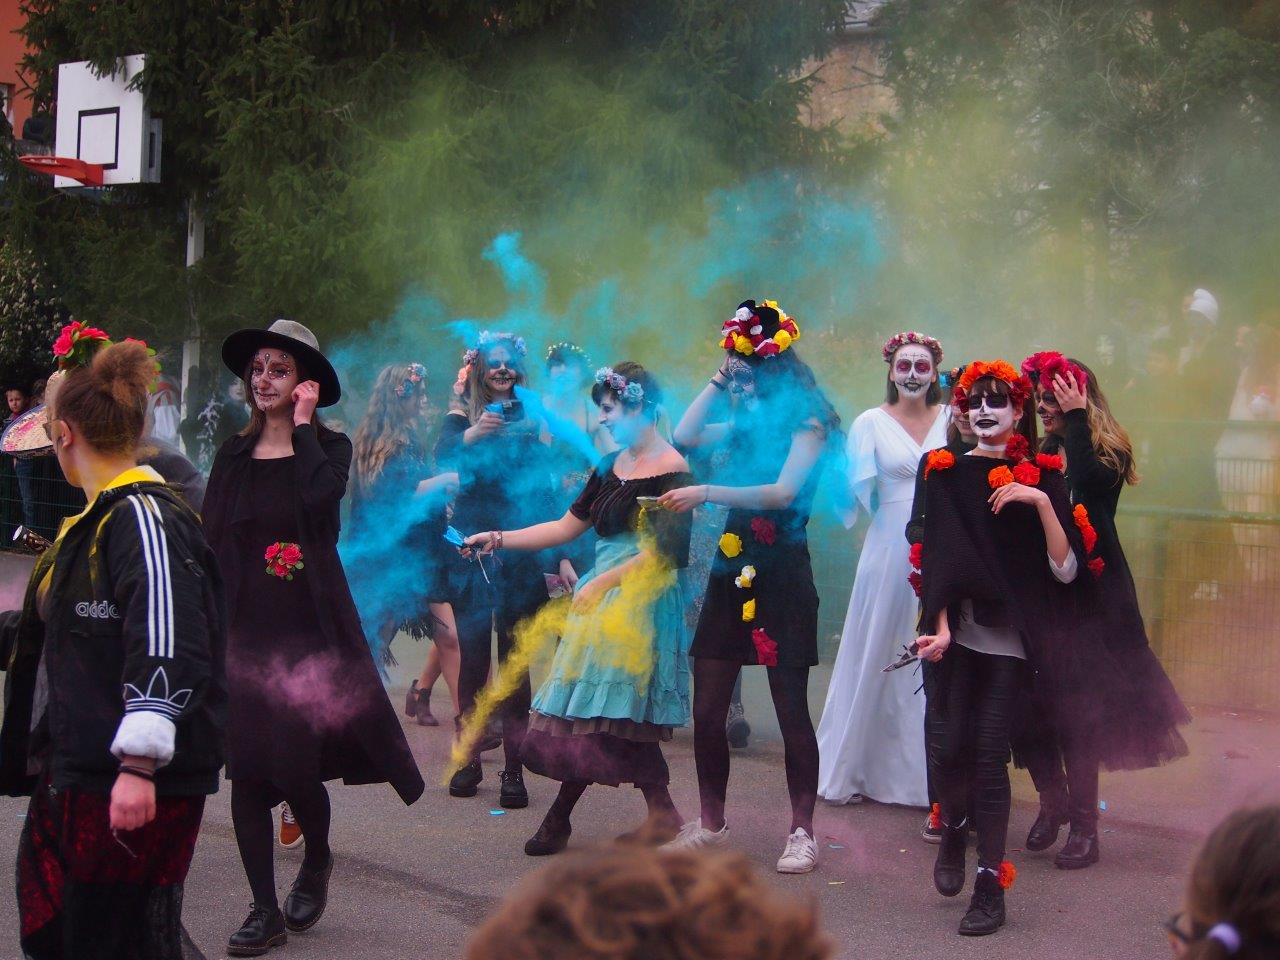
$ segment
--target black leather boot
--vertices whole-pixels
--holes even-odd
[[[958,931],[962,936],[983,936],[995,933],[1006,921],[1004,891],[995,875],[985,870],[980,870],[976,879],[974,890],[967,913],[961,922]]]
[[[1099,844],[1096,823],[1077,826],[1073,823],[1066,842],[1055,858],[1055,865],[1060,869],[1082,869],[1097,863],[1100,858]]]
[[[309,868],[304,860],[289,894],[285,900],[283,909],[285,926],[292,932],[302,932],[311,928],[319,921],[326,908],[328,887],[333,865],[333,858],[331,854],[326,867],[318,869]]]
[[[462,767],[454,774],[449,783],[449,792],[452,797],[474,797],[478,791],[478,786],[483,779],[483,774],[480,761],[475,759]]]
[[[520,809],[528,807],[529,797],[522,776],[522,771],[518,769],[513,771],[503,770],[500,774],[500,807],[507,809]]]
[[[940,843],[933,873],[935,887],[942,896],[954,897],[963,890],[965,878],[965,864],[968,829],[967,820],[954,828],[943,823]]]
[[[527,856],[544,856],[559,853],[565,849],[572,831],[571,824],[567,818],[563,819],[549,811],[537,831],[525,844],[524,851]]]
[[[287,943],[287,935],[284,917],[278,907],[260,907],[254,903],[242,927],[228,939],[227,953],[231,956],[240,957],[261,956],[274,947],[281,946]]]
[[[1069,821],[1064,808],[1042,800],[1039,813],[1028,834],[1025,845],[1026,851],[1039,852],[1047,849],[1055,844],[1059,837],[1061,827]]]

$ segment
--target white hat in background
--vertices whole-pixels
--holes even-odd
[[[1192,295],[1191,302],[1188,307],[1188,312],[1194,312],[1202,316],[1212,324],[1216,325],[1219,320],[1219,304],[1215,297],[1208,291],[1202,288],[1197,288]]]

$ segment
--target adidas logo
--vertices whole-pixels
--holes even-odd
[[[75,611],[76,615],[83,618],[98,619],[121,619],[116,604],[104,600],[95,602],[80,602],[76,604]]]

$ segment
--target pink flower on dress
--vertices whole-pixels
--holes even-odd
[[[773,521],[767,518],[759,516],[752,518],[750,526],[754,539],[758,542],[770,546],[774,545],[776,538],[776,527]]]
[[[302,552],[299,546],[294,543],[277,542],[272,544],[266,549],[264,558],[267,562],[266,573],[278,578],[291,581],[295,572],[303,569]]]
[[[771,639],[764,628],[757,628],[752,631],[752,640],[756,650],[758,663],[767,666],[778,666],[778,652],[776,642]]]

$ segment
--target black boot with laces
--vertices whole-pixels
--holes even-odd
[[[954,828],[943,822],[940,842],[933,873],[936,890],[945,897],[954,897],[963,890],[965,879],[965,865],[968,830],[967,819]]]
[[[1004,890],[1001,886],[997,875],[985,869],[980,869],[976,878],[974,890],[968,910],[959,927],[959,934],[967,936],[983,936],[995,933],[1006,921]]]
[[[528,806],[529,800],[527,790],[524,784],[521,769],[505,770],[500,773],[500,807],[507,809],[521,809]]]
[[[230,956],[241,957],[261,956],[274,947],[286,945],[287,935],[283,914],[277,906],[265,907],[253,904],[243,925],[228,941],[227,952]]]

